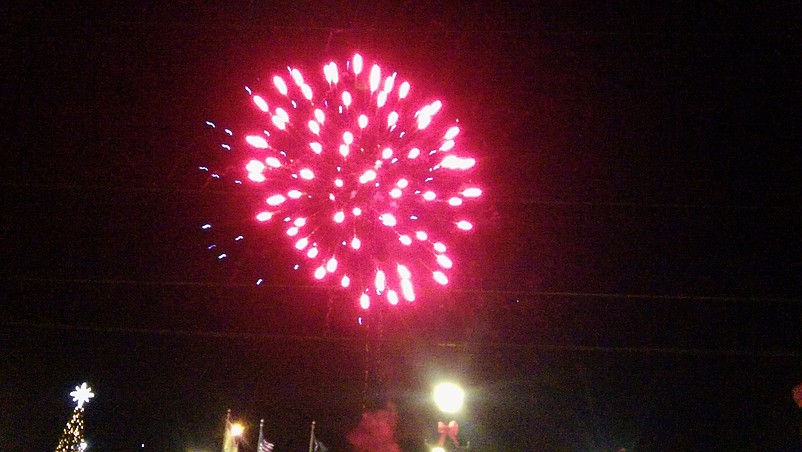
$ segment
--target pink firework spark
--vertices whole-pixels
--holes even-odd
[[[257,222],[279,224],[295,252],[299,253],[311,277],[319,281],[332,281],[355,292],[362,308],[367,309],[374,300],[384,299],[394,306],[401,300],[414,301],[416,283],[429,280],[445,286],[454,263],[447,250],[445,238],[473,229],[464,206],[482,195],[482,190],[468,179],[476,160],[464,155],[456,141],[461,129],[454,123],[439,121],[443,104],[438,99],[413,105],[411,84],[375,64],[368,68],[358,53],[341,68],[334,61],[323,66],[319,84],[313,84],[296,68],[288,68],[286,73],[271,77],[263,91],[247,89],[252,106],[263,119],[240,136],[226,129],[235,146],[223,145],[228,151],[236,147],[247,154],[242,183],[262,194],[264,203],[255,208],[254,217]]]

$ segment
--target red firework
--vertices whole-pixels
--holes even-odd
[[[263,91],[247,88],[254,109],[264,120],[238,137],[227,128],[235,146],[222,145],[248,154],[243,167],[243,184],[263,195],[264,203],[255,207],[254,219],[262,223],[279,223],[295,251],[301,255],[311,276],[317,281],[333,281],[357,293],[360,305],[367,310],[373,299],[383,298],[394,306],[401,300],[414,301],[416,282],[430,279],[444,286],[454,262],[447,252],[446,237],[473,229],[463,206],[479,197],[483,191],[467,179],[476,162],[462,153],[456,140],[461,130],[455,123],[442,123],[438,120],[443,104],[438,99],[413,106],[410,83],[400,80],[396,73],[386,74],[376,63],[368,69],[358,53],[342,69],[333,62],[324,65],[320,85],[310,85],[298,69],[289,67],[286,74],[273,76]]]

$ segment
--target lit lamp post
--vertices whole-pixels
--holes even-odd
[[[463,405],[465,394],[463,389],[459,386],[453,383],[446,382],[436,385],[434,389],[434,400],[441,412],[445,414],[453,414],[459,412]],[[438,432],[440,436],[438,442],[438,446],[431,450],[434,452],[445,452],[445,441],[447,436],[457,448],[459,444],[457,437],[459,426],[456,420],[452,420],[446,424],[438,420]]]

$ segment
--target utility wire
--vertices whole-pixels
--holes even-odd
[[[802,303],[802,298],[797,298],[755,295],[751,296],[670,295],[660,294],[588,292],[570,291],[543,291],[508,289],[480,288],[454,288],[449,291],[456,294],[475,295],[512,295],[551,298],[569,298],[637,300],[652,300],[667,301],[752,303],[761,302],[788,303]],[[9,283],[38,284],[65,284],[111,286],[181,287],[218,288],[244,288],[268,290],[273,289],[284,289],[320,291],[326,288],[318,285],[290,284],[259,284],[239,282],[195,281],[168,281],[124,279],[99,279],[77,278],[70,279],[52,278],[41,278],[7,277],[0,280]],[[256,302],[252,300],[236,299],[237,302]]]
[[[802,358],[802,352],[789,350],[774,350],[741,348],[737,349],[723,349],[645,346],[629,347],[620,347],[589,345],[568,345],[513,342],[470,342],[466,341],[448,342],[433,340],[428,345],[440,348],[454,349],[466,352],[490,349],[516,349],[543,352],[567,352],[583,354],[639,354],[689,356],[715,356],[781,358]],[[5,327],[31,331],[38,330],[88,333],[151,336],[167,336],[179,338],[188,338],[253,340],[283,343],[294,343],[343,344],[358,347],[364,347],[365,338],[361,337],[274,334],[245,332],[199,330],[184,330],[161,328],[104,327],[55,323],[12,322],[0,322]],[[370,342],[388,344],[401,344],[412,342],[412,339],[399,339],[375,338]],[[420,343],[421,339],[416,337],[415,342]]]

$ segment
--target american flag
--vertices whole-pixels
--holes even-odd
[[[267,440],[263,439],[260,443],[258,448],[258,452],[272,452],[274,448],[274,444],[267,441]]]

